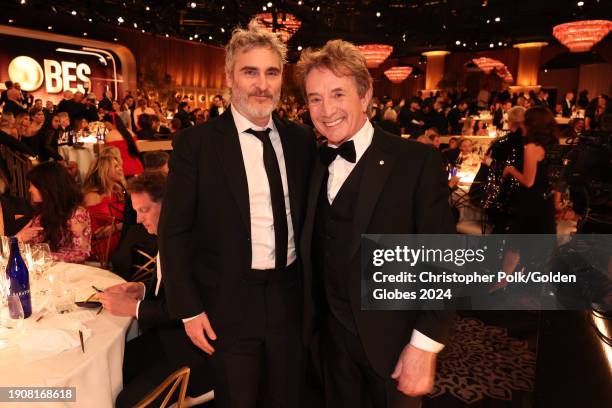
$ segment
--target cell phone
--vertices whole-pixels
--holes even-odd
[[[101,305],[102,304],[98,301],[78,301],[74,303],[79,307],[86,308],[93,308],[91,309],[99,308]]]

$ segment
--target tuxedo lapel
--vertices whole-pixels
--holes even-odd
[[[230,109],[227,109],[216,121],[216,129],[219,134],[216,140],[217,151],[229,185],[239,208],[241,217],[250,236],[250,216],[248,187],[246,173],[238,133]]]
[[[295,147],[295,143],[291,143],[291,135],[289,135],[284,122],[275,116],[273,116],[273,120],[280,137],[283,150],[286,174],[287,174],[287,185],[290,202],[290,208],[293,228],[296,235],[299,233],[300,224],[298,224],[299,218],[296,214],[301,214],[301,203],[298,197],[298,177],[296,165],[299,164],[300,160],[299,156],[300,152]]]
[[[365,233],[380,194],[394,164],[395,156],[384,148],[384,139],[385,135],[377,128],[375,128],[373,139],[368,151],[363,158],[365,161],[365,166],[357,197],[352,229],[351,240],[349,248],[349,257],[354,256],[360,245],[361,235]]]
[[[310,179],[310,183],[308,191],[306,214],[302,232],[302,255],[305,260],[309,258],[311,250],[311,243],[314,225],[314,221],[318,202],[318,198],[323,180],[327,169],[319,159],[317,154],[315,156],[315,161]]]

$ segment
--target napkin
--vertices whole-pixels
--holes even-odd
[[[68,319],[61,315],[51,319],[46,324],[38,326],[28,327],[23,336],[16,342],[19,347],[24,358],[27,362],[31,362],[56,355],[68,350],[81,347],[79,333],[79,329],[83,334],[84,343],[92,334],[92,330],[87,327],[80,319]],[[82,320],[85,316],[79,316]]]

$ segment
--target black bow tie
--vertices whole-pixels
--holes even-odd
[[[319,151],[320,158],[324,165],[329,166],[335,159],[339,155],[349,162],[354,163],[356,162],[356,153],[354,143],[351,139],[350,141],[344,143],[337,148],[333,148],[327,145],[321,147]]]

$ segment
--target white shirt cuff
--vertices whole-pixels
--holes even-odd
[[[434,340],[430,338],[418,331],[418,330],[414,329],[411,337],[410,344],[415,347],[423,350],[435,353],[439,353],[445,346],[445,345]]]
[[[195,316],[187,318],[182,319],[182,322],[185,323],[198,317],[204,313],[204,312],[201,313]]]
[[[139,316],[139,306],[141,302],[141,300],[138,300],[136,307],[135,315],[137,320],[138,320]]]

